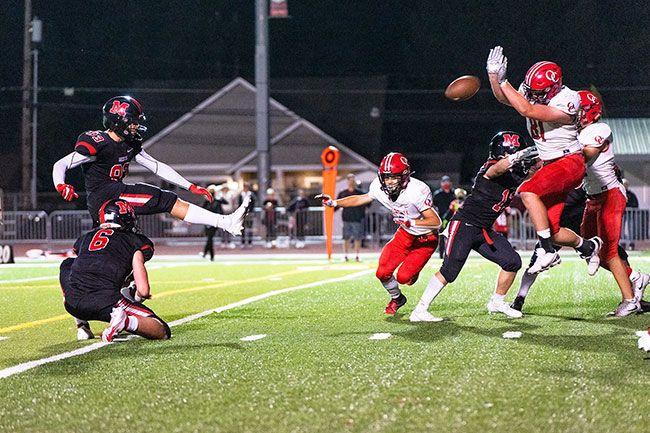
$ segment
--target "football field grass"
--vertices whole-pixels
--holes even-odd
[[[584,263],[570,259],[540,276],[527,301],[522,320],[488,315],[485,309],[496,276],[497,266],[472,257],[456,282],[446,288],[431,307],[432,314],[446,318],[442,323],[410,323],[407,317],[440,261],[434,258],[414,286],[403,289],[410,301],[394,318],[382,315],[388,296],[375,279],[372,258],[360,264],[329,263],[318,258],[259,260],[253,258],[209,263],[191,259],[155,260],[149,266],[154,298],[146,303],[168,322],[177,321],[170,341],[155,342],[134,338],[14,374],[16,366],[82,348],[98,342],[77,342],[75,325],[63,310],[56,263],[28,264],[0,268],[0,378],[0,420],[0,432],[84,432],[97,431],[218,432],[482,432],[647,432],[650,420],[650,357],[637,349],[635,332],[650,325],[650,314],[617,319],[604,316],[620,301],[612,276],[602,269],[594,278],[587,277]],[[648,257],[632,256],[631,261],[642,270],[650,270]],[[506,331],[521,331],[519,339],[503,338]],[[105,325],[92,322],[92,328],[98,335]],[[370,339],[380,333],[387,339]],[[219,309],[201,317],[198,313]]]

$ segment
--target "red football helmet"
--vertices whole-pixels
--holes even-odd
[[[562,84],[562,72],[560,67],[555,63],[547,61],[542,61],[534,64],[528,71],[525,77],[524,84],[527,90],[527,96],[530,101],[546,104],[560,91]]]
[[[401,153],[391,152],[383,158],[379,166],[378,173],[382,191],[388,194],[390,199],[395,201],[401,192],[401,191],[405,189],[409,182],[411,173],[410,166],[406,157],[404,157]],[[385,182],[391,180],[395,179],[396,181]]]
[[[600,120],[602,113],[602,104],[599,98],[595,94],[588,90],[582,90],[577,92],[579,93],[581,104],[579,115],[580,124],[583,128],[589,124],[594,123]]]

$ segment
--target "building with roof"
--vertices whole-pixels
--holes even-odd
[[[154,157],[170,165],[191,181],[202,184],[230,181],[256,181],[255,109],[255,87],[243,78],[237,78],[170,124],[144,143],[143,148]],[[341,152],[339,171],[343,177],[348,173],[376,172],[377,166],[313,124],[272,98],[269,103],[271,159],[273,186],[280,190],[302,188],[313,189],[320,188],[322,168],[320,158],[322,150],[329,145],[336,146]],[[160,179],[135,163],[130,170],[131,181],[142,181],[159,184]]]
[[[638,196],[640,208],[650,208],[650,118],[608,118],[603,120],[611,127],[614,139],[614,149],[617,164],[621,168],[623,175],[630,183],[630,189]]]

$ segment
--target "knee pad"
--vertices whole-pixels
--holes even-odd
[[[522,265],[522,263],[521,258],[517,255],[516,259],[515,257],[514,257],[503,265],[502,268],[504,271],[511,272],[516,272],[521,269]]]

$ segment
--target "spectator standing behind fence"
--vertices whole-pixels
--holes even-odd
[[[272,248],[276,247],[277,231],[277,213],[278,201],[276,197],[275,192],[271,187],[266,192],[266,197],[263,203],[263,218],[266,231],[266,242],[265,244],[266,248]]]
[[[287,211],[290,214],[289,227],[295,227],[296,243],[296,248],[304,248],[305,244],[305,233],[308,222],[308,213],[309,203],[305,195],[304,190],[300,189],[297,192],[297,196],[293,199],[287,207]]]
[[[343,227],[343,231],[345,262],[349,261],[348,256],[351,244],[354,243],[355,256],[356,262],[361,261],[359,256],[362,241],[365,235],[363,223],[365,218],[366,206],[361,206],[357,207],[351,207],[343,208],[342,213]],[[338,194],[337,199],[341,199],[349,196],[365,194],[358,187],[355,174],[347,174],[347,188]]]
[[[625,224],[627,230],[624,230],[624,233],[627,232],[627,240],[629,240],[629,246],[631,250],[635,250],[635,244],[634,242],[635,238],[637,229],[636,225],[635,216],[632,212],[625,212],[626,219]],[[636,194],[629,189],[629,181],[623,177],[622,182],[625,188],[627,197],[626,209],[630,208],[634,209],[639,207],[639,202]]]
[[[248,215],[243,223],[242,238],[242,247],[247,248],[252,248],[253,229],[253,220],[252,215]],[[242,191],[238,194],[238,205],[240,206],[244,201],[248,197],[250,197],[250,202],[249,209],[253,209],[257,201],[257,198],[255,194],[251,189],[250,183],[244,183]]]
[[[452,183],[450,178],[447,174],[441,177],[440,188],[433,192],[433,205],[438,214],[441,215],[442,221],[441,231],[445,228],[449,220],[444,217],[451,203],[455,199],[455,195],[452,189]],[[440,258],[443,258],[443,253],[445,248],[446,238],[443,236],[439,236],[439,254]]]
[[[210,185],[206,188],[214,198],[212,202],[206,199],[202,207],[208,210],[208,211],[222,213],[224,203],[223,199],[217,196],[218,187],[215,185]],[[205,226],[205,233],[207,237],[205,246],[204,247],[202,255],[204,258],[208,253],[210,256],[210,260],[214,261],[214,237],[216,233],[216,227],[209,226]]]

